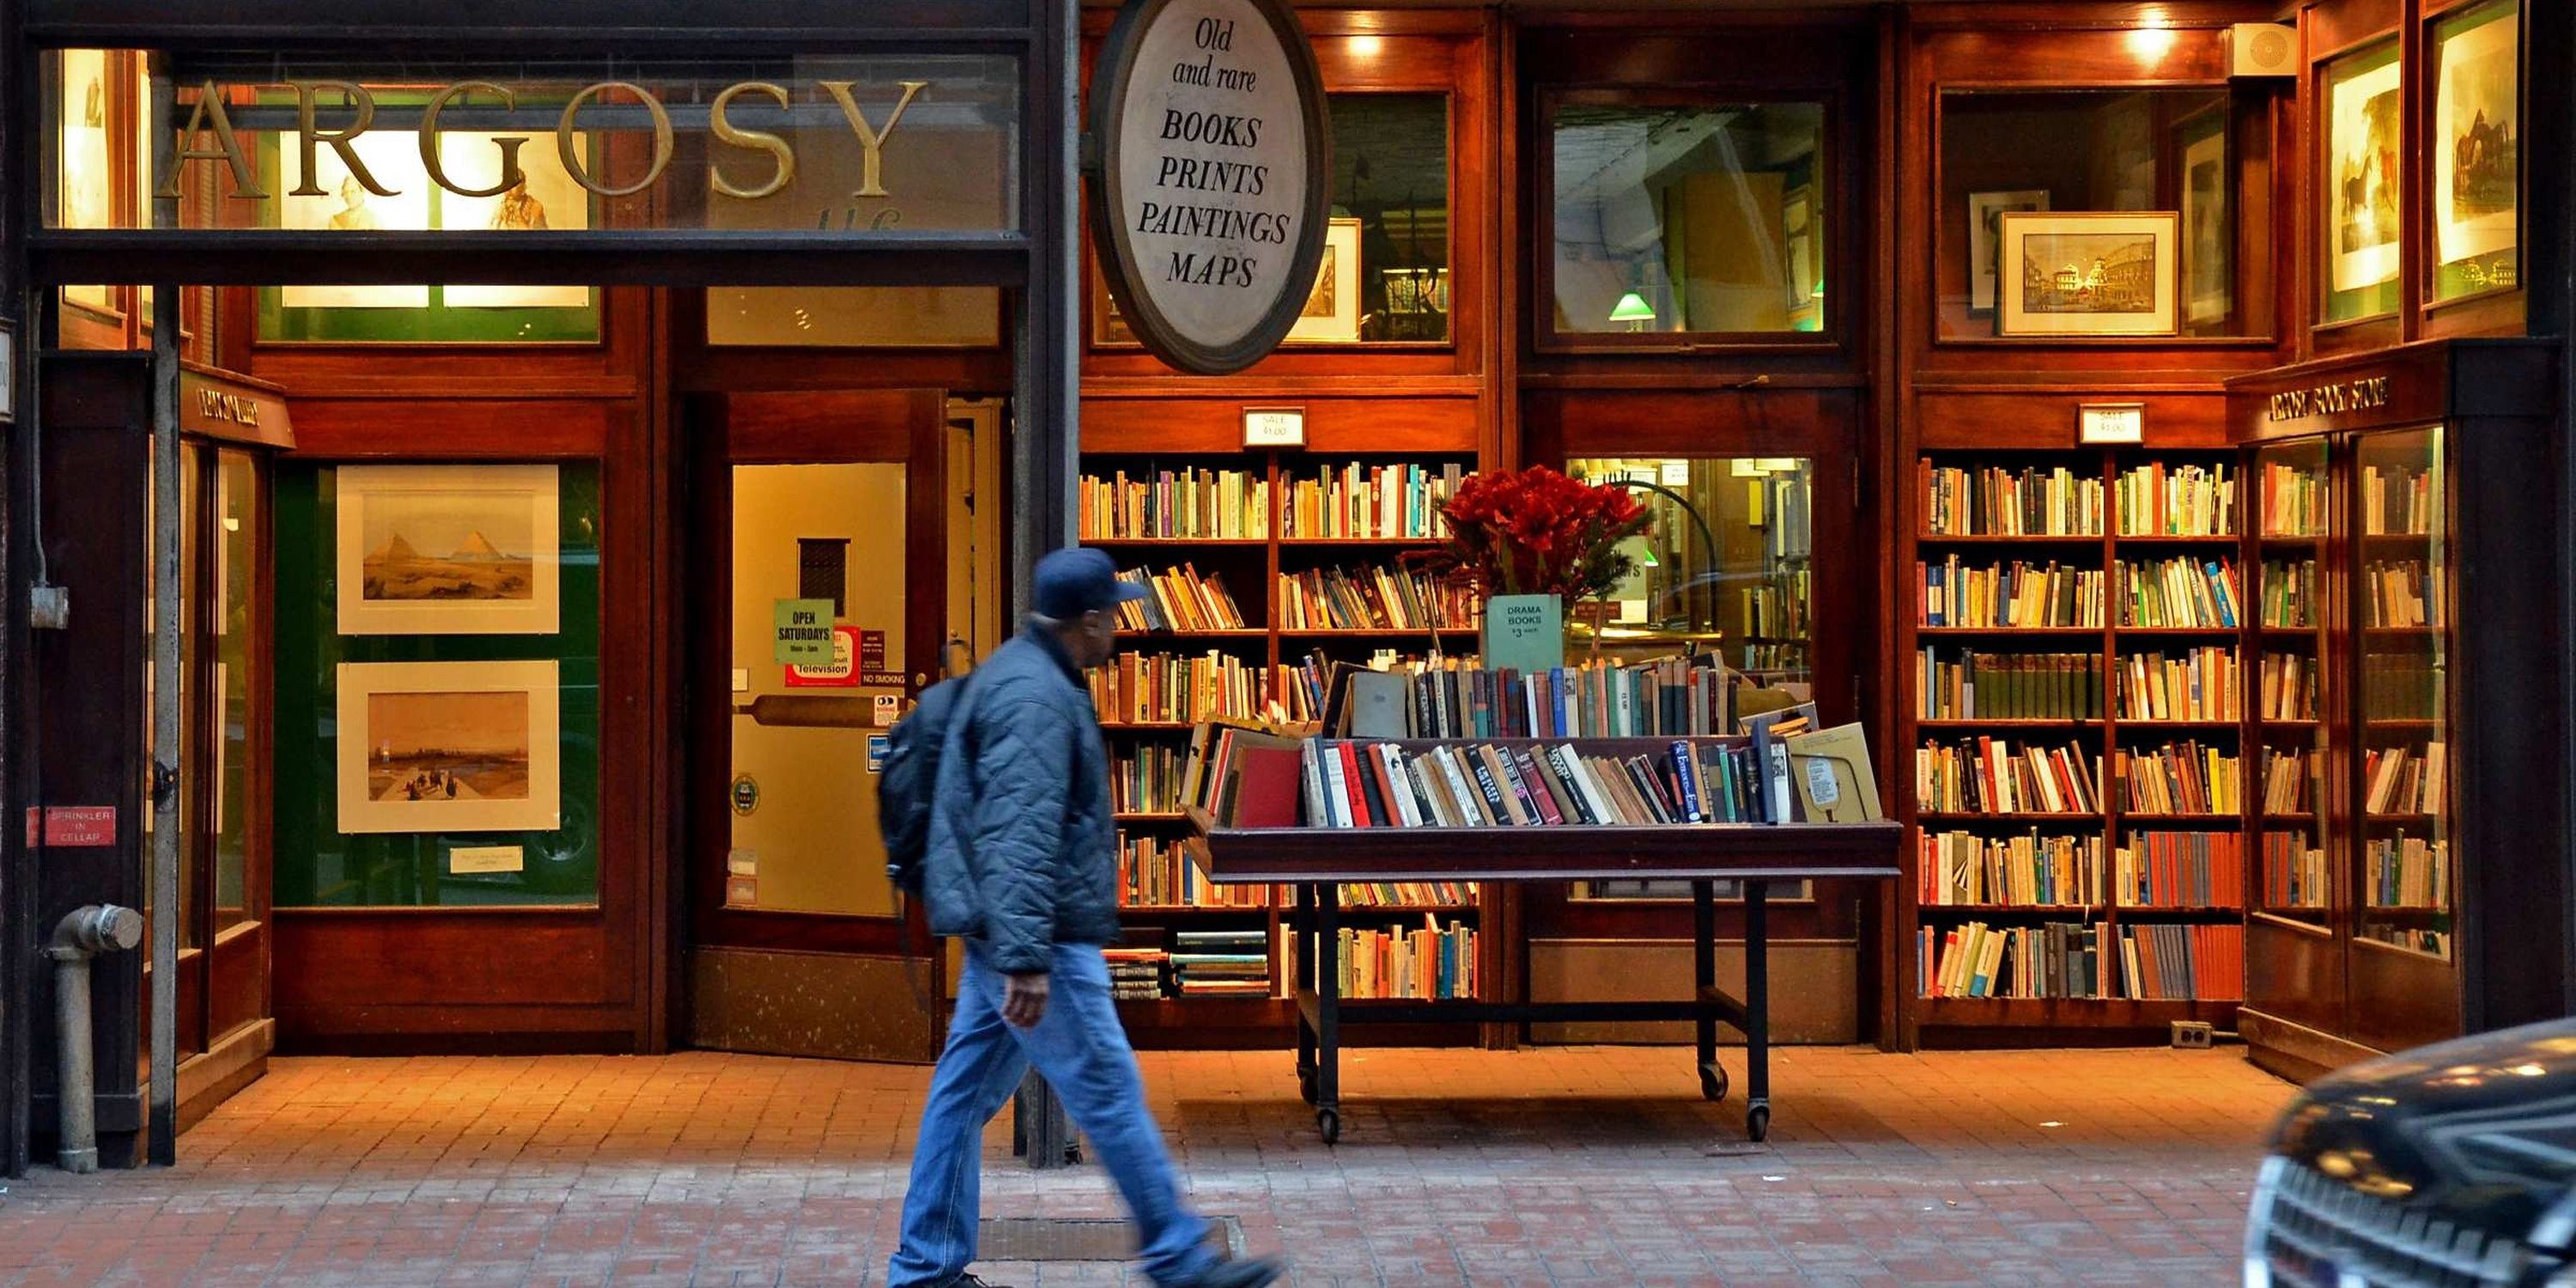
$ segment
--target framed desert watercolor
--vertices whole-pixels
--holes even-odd
[[[555,830],[561,818],[561,742],[557,662],[533,661],[342,663],[338,668],[338,829],[345,833],[430,833]]]
[[[2401,246],[2400,205],[2402,85],[2398,46],[2393,40],[2339,58],[2326,66],[2319,205],[2324,221],[2319,242],[2324,252],[2322,320],[2333,324],[2396,311]]]
[[[2519,0],[2497,0],[2444,15],[2431,25],[2429,60],[2435,80],[2427,149],[2431,162],[2430,224],[2434,269],[2427,279],[2427,293],[2438,302],[2518,287],[2520,97]]]
[[[558,474],[554,465],[475,465],[349,466],[338,470],[335,566],[340,634],[555,634],[560,624]]]
[[[2176,332],[2178,214],[2171,212],[2005,212],[1998,217],[1998,333],[2005,336],[2066,338],[2168,336]]]

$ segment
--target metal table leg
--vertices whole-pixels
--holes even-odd
[[[1338,885],[1328,883],[1312,887],[1316,906],[1316,973],[1318,1057],[1316,1111],[1319,1133],[1328,1145],[1337,1141],[1340,1130],[1338,1068],[1339,1040],[1339,986],[1342,967],[1338,934]]]
[[[1768,1101],[1767,922],[1767,881],[1757,879],[1744,882],[1746,977],[1745,1007],[1747,1022],[1748,1102],[1746,1125],[1748,1137],[1756,1142],[1766,1139],[1771,1113]]]
[[[1296,1072],[1301,1098],[1311,1106],[1318,1102],[1318,1037],[1301,1006],[1295,1008],[1296,1041]],[[1293,957],[1301,962],[1309,956],[1314,905],[1313,888],[1305,883],[1292,886],[1292,901],[1289,917],[1291,943],[1296,946]],[[1282,981],[1282,991],[1293,999],[1305,988],[1304,982],[1293,976]],[[1283,969],[1290,968],[1288,960],[1282,960]]]
[[[1717,1019],[1707,1010],[1715,984],[1715,925],[1713,883],[1701,879],[1692,883],[1694,910],[1694,999],[1702,1008],[1695,1018],[1697,1067],[1704,1099],[1714,1102],[1723,1101],[1729,1089],[1728,1075],[1718,1060],[1716,1051]]]

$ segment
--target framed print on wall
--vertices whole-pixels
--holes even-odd
[[[556,830],[561,817],[561,741],[557,662],[542,661],[343,663],[337,667],[337,827],[343,833],[429,833]]]
[[[2401,247],[2400,205],[2402,85],[2398,48],[2394,40],[2340,58],[2327,66],[2321,206],[2325,221],[2320,239],[2325,256],[2324,322],[2346,321],[2395,311]]]
[[[2436,79],[2428,149],[2432,160],[2431,219],[2435,268],[2427,285],[2436,302],[2518,287],[2519,112],[2519,0],[2499,0],[2446,15],[2433,23],[2431,61]]]
[[[110,121],[111,86],[109,53],[98,49],[67,49],[59,51],[55,204],[53,226],[64,229],[110,229],[120,226],[112,171]],[[106,285],[68,285],[61,288],[61,299],[68,304],[118,322],[123,318],[114,287]]]
[[[1354,218],[1333,218],[1328,221],[1326,240],[1317,278],[1306,303],[1285,339],[1289,342],[1357,343],[1361,335],[1361,220]]]
[[[1971,311],[1990,312],[1997,307],[1997,275],[2000,217],[2007,212],[2039,212],[2049,210],[2051,198],[2048,189],[1975,192],[1968,193],[1968,214],[1971,297]]]
[[[2227,113],[2222,107],[2196,115],[2179,126],[2181,246],[2185,319],[2196,327],[2223,322],[2232,310],[2235,231],[2230,203],[2231,174],[2228,162]]]
[[[340,634],[555,634],[560,624],[558,470],[554,465],[350,466],[338,469],[335,563]]]
[[[1999,217],[1998,333],[2005,336],[2070,338],[2162,336],[2176,332],[2178,213],[2171,212],[2006,212]]]

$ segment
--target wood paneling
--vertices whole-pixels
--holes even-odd
[[[1281,396],[1230,398],[1085,399],[1082,447],[1086,453],[1234,452],[1241,450],[1242,414],[1245,407],[1300,405],[1306,410],[1307,453],[1476,452],[1478,445],[1478,403],[1475,399],[1444,396],[1327,399]]]

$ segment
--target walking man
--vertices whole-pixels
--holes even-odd
[[[1050,1083],[1115,1183],[1139,1229],[1144,1267],[1160,1288],[1259,1288],[1280,1274],[1269,1261],[1222,1261],[1207,1243],[1208,1224],[1185,1204],[1158,1129],[1146,1107],[1137,1064],[1115,1011],[1102,947],[1120,934],[1106,750],[1083,675],[1116,651],[1117,605],[1148,592],[1118,579],[1106,554],[1071,548],[1042,557],[1036,569],[1033,617],[978,669],[949,728],[939,765],[926,854],[925,887],[932,929],[966,943],[956,1009],[921,1122],[888,1288],[992,1288],[966,1270],[976,1253],[982,1129],[1009,1099],[1032,1063]]]

